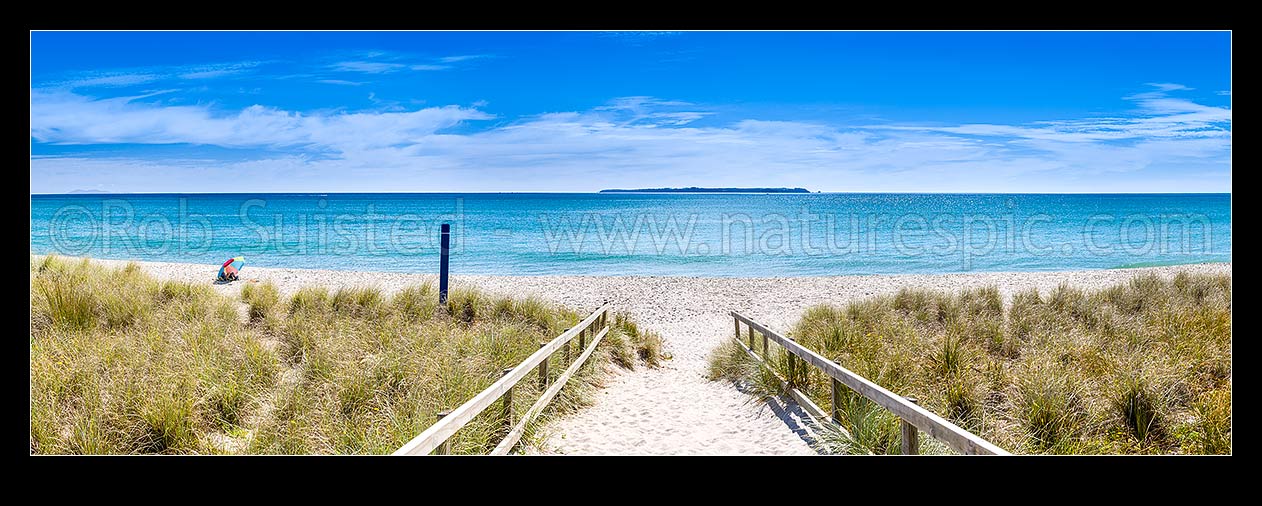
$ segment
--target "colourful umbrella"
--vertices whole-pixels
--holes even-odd
[[[218,276],[221,279],[225,278],[228,274],[238,273],[245,263],[245,260],[243,256],[236,256],[225,261],[220,270]]]

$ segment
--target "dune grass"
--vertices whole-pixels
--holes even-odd
[[[133,263],[120,270],[48,256],[31,263],[31,452],[39,454],[130,454],[134,453],[229,454],[378,454],[391,452],[435,422],[437,413],[460,405],[580,319],[577,313],[536,300],[491,297],[470,288],[451,291],[447,307],[437,305],[437,294],[428,284],[407,288],[388,297],[371,287],[334,291],[308,286],[287,297],[269,283],[244,285],[240,301],[216,293],[210,286],[150,279]],[[653,364],[660,357],[652,337],[618,314],[608,337],[581,373],[571,380],[544,414],[544,420],[584,407],[600,382],[604,364]],[[494,406],[450,440],[453,453],[486,453],[504,432]],[[519,417],[540,393],[534,381],[523,381],[514,388],[515,411]],[[568,365],[564,351],[552,357],[553,378]],[[522,441],[532,442],[533,428]]]
[[[1231,453],[1231,275],[1194,275],[1182,273],[1169,280],[1146,274],[1093,294],[1063,285],[1047,294],[1032,290],[1015,294],[1007,304],[994,287],[950,293],[909,289],[839,307],[824,305],[810,308],[789,334],[800,343],[899,394],[916,397],[924,407],[1014,453],[1059,454],[1218,454]],[[898,453],[900,440],[896,417],[846,389],[842,424],[852,437],[826,443],[850,453]],[[727,343],[711,355],[710,378],[742,381],[760,395],[780,395],[780,382],[755,365],[735,344]],[[790,370],[783,350],[773,347],[769,364],[827,410],[830,402],[828,378],[812,368]],[[947,450],[922,433],[922,449],[931,454]]]

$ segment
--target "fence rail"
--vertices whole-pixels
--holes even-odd
[[[512,426],[507,435],[496,448],[493,454],[505,454],[513,448],[524,433],[526,427],[557,394],[572,375],[579,370],[608,331],[607,320],[609,305],[607,301],[576,325],[541,347],[517,366],[504,372],[500,379],[460,406],[442,415],[437,422],[395,451],[392,455],[428,455],[436,450],[438,454],[446,454],[446,443],[449,438],[500,399],[504,399],[502,415],[505,425]],[[541,387],[547,387],[549,382],[547,370],[550,357],[564,348],[568,359],[570,347],[568,343],[577,338],[579,342],[580,355],[555,381],[526,413],[516,425],[512,425],[512,388],[537,368]],[[592,335],[591,342],[587,342],[588,335]],[[600,331],[592,329],[594,324]]]
[[[767,340],[774,341],[789,353],[790,367],[796,367],[796,358],[819,369],[832,379],[832,416],[834,420],[838,417],[837,407],[841,385],[848,387],[866,398],[890,411],[902,420],[902,453],[907,454],[919,454],[917,429],[923,431],[961,453],[972,455],[1010,455],[1007,451],[917,405],[914,400],[902,397],[851,371],[784,336],[734,311],[730,314],[735,320],[735,340],[744,350],[758,358],[754,348],[754,332],[761,334],[763,356],[767,354]],[[793,385],[786,382],[787,389],[812,416],[822,416],[823,412]],[[742,322],[749,328],[748,347],[741,340],[741,326]]]

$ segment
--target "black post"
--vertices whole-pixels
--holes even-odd
[[[439,289],[439,304],[446,304],[448,293],[448,271],[450,240],[450,224],[444,222],[441,226],[440,241],[440,256]]]

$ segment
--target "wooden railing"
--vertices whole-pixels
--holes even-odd
[[[960,453],[972,455],[1010,455],[1005,450],[917,405],[914,400],[897,395],[784,336],[777,333],[733,310],[731,314],[735,322],[735,341],[748,353],[765,366],[765,360],[754,351],[755,345],[754,332],[761,334],[763,357],[767,356],[768,340],[776,342],[787,352],[790,370],[797,367],[799,360],[817,368],[832,379],[831,391],[832,413],[828,416],[793,384],[781,378],[783,386],[811,417],[822,420],[829,419],[835,424],[839,418],[838,407],[843,385],[890,411],[901,419],[902,433],[902,454],[918,454],[918,430],[922,430]],[[748,327],[748,347],[741,339],[741,323]]]
[[[392,455],[411,455],[448,454],[447,440],[498,400],[503,400],[501,418],[508,431],[505,437],[492,452],[493,456],[507,454],[517,443],[524,433],[528,424],[536,418],[567,382],[583,365],[609,331],[607,324],[609,304],[604,303],[579,323],[548,343],[542,344],[540,349],[512,369],[505,369],[500,379],[462,405],[449,412],[439,413],[437,422],[395,451]],[[512,394],[514,386],[537,368],[540,389],[545,391],[516,424],[513,423]],[[564,348],[567,360],[570,355],[570,342],[577,338],[580,355],[553,381],[549,381],[548,367],[550,356]]]

